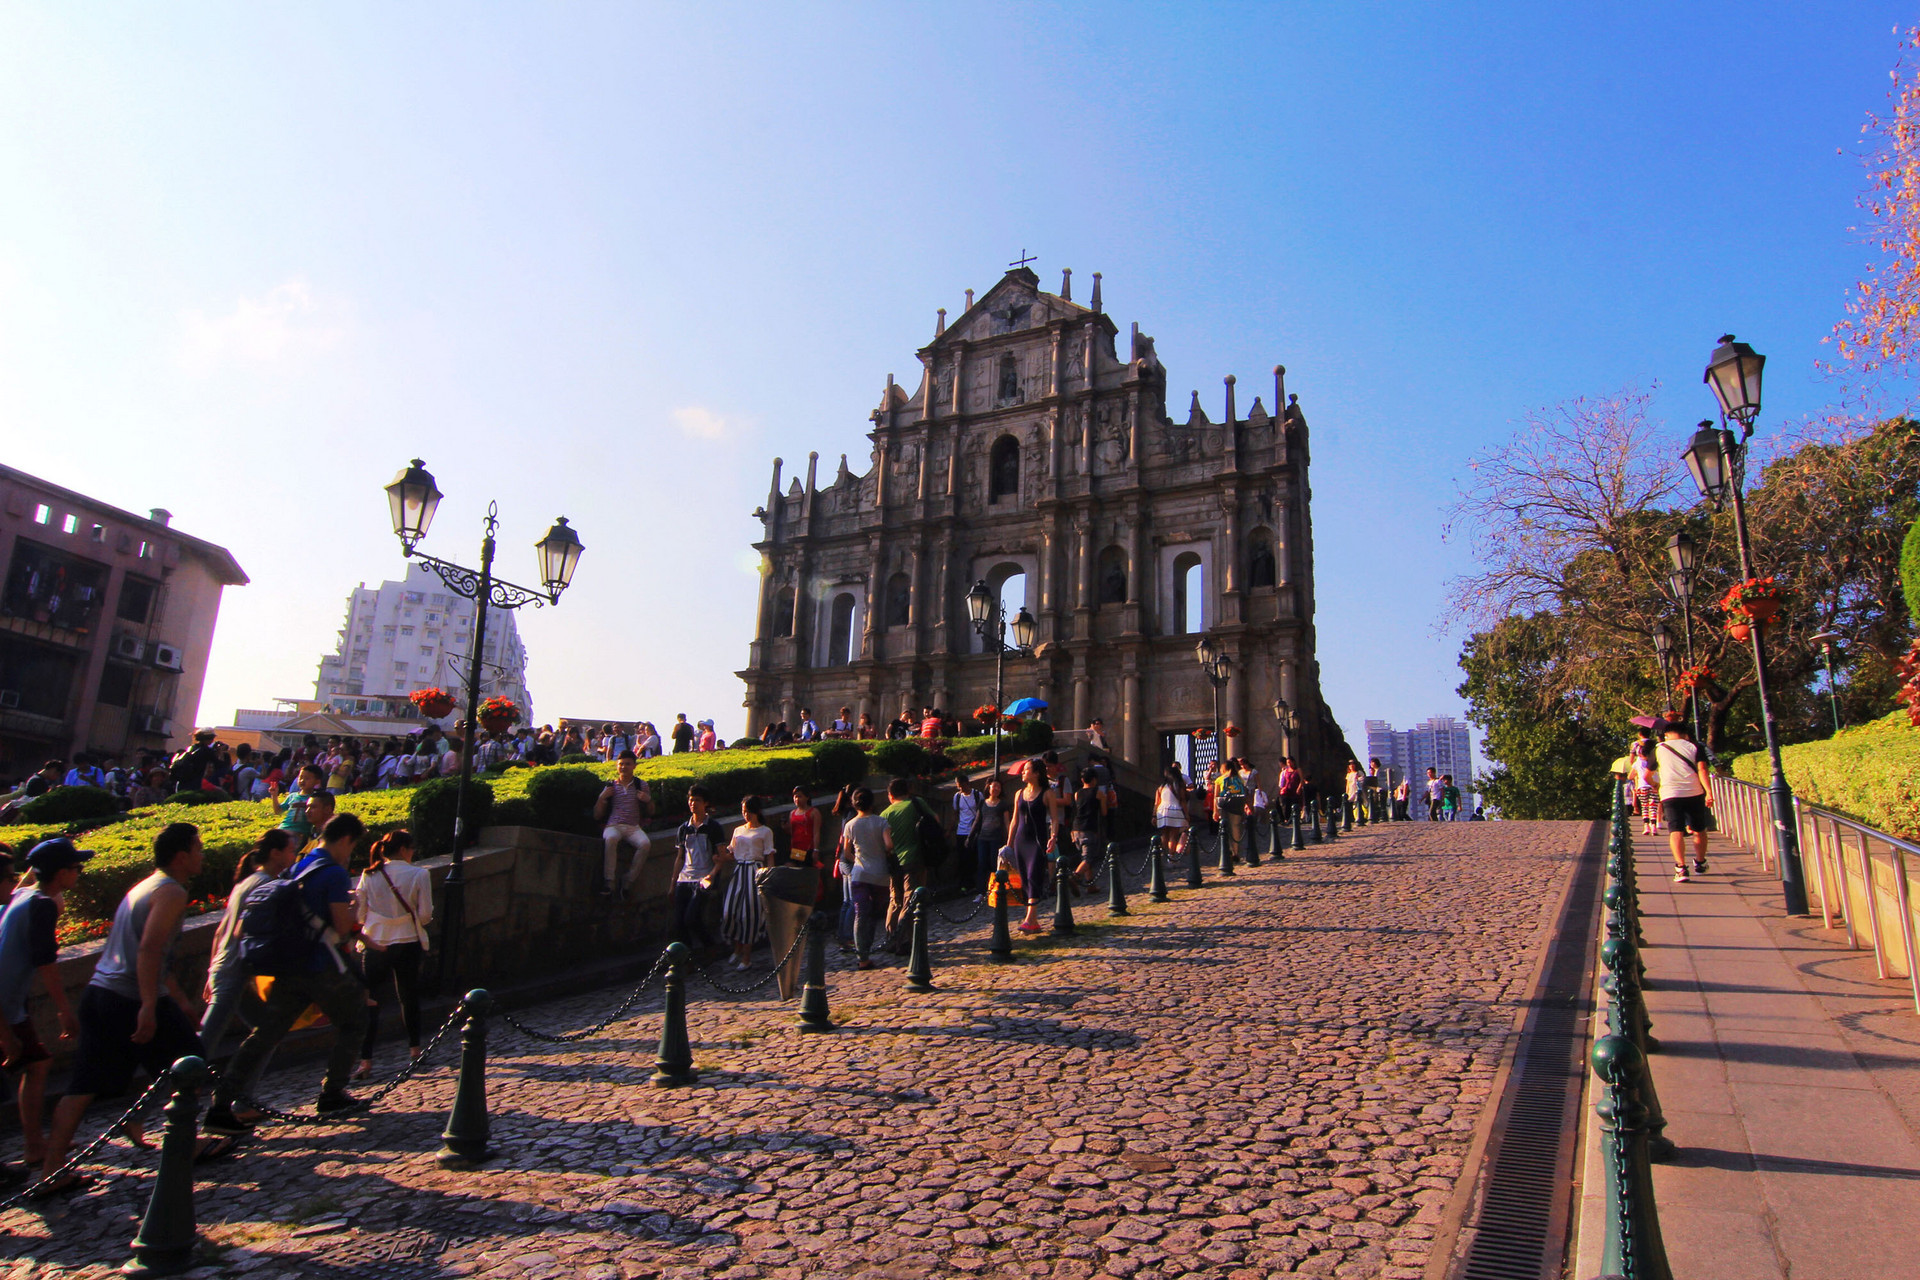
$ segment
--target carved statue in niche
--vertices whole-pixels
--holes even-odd
[[[1050,453],[1046,431],[1043,424],[1036,423],[1028,431],[1026,451],[1033,460],[1033,475],[1037,481],[1044,483],[1050,474]]]
[[[941,361],[936,366],[933,381],[935,404],[942,409],[951,404],[954,369],[951,361]]]
[[[894,499],[911,499],[917,491],[919,446],[911,441],[903,441],[893,450],[889,480],[890,493]]]
[[[1083,344],[1074,340],[1069,349],[1065,376],[1068,381],[1078,383],[1085,375],[1085,366]]]
[[[1023,400],[1018,363],[1014,354],[1009,352],[1002,355],[998,364],[997,399],[1004,404]]]
[[[1175,462],[1184,464],[1190,460],[1194,451],[1196,433],[1169,421],[1163,423],[1158,435],[1163,451],[1172,457]]]
[[[1123,417],[1115,404],[1107,403],[1097,409],[1095,419],[1095,471],[1100,474],[1110,474],[1118,470],[1127,457],[1128,442]]]

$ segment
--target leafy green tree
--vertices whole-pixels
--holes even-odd
[[[1558,667],[1566,661],[1565,626],[1555,615],[1543,612],[1507,619],[1469,638],[1458,661],[1467,678],[1457,691],[1467,702],[1467,719],[1482,730],[1482,751],[1494,767],[1475,781],[1475,789],[1505,817],[1515,819],[1589,819],[1606,817],[1609,804],[1610,763],[1624,751],[1625,725],[1611,726],[1572,692],[1549,693],[1563,684]]]

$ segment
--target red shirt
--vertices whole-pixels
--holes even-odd
[[[818,830],[818,817],[810,807],[805,809],[795,808],[790,819],[790,854],[795,856],[812,853]]]
[[[941,728],[942,722],[939,716],[924,718],[920,730],[920,736],[924,739],[935,739],[941,737]]]

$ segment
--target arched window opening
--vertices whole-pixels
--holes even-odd
[[[1006,353],[1001,357],[998,368],[997,398],[1001,402],[1014,402],[1020,400],[1019,370],[1015,356],[1011,353]]]
[[[1251,588],[1275,587],[1277,578],[1275,554],[1272,535],[1267,529],[1255,529],[1251,535],[1248,581]]]
[[[831,608],[827,665],[846,665],[852,661],[853,622],[856,602],[853,594],[844,592],[834,598]]]
[[[1179,633],[1194,634],[1205,631],[1205,567],[1198,553],[1188,552],[1177,557],[1174,563],[1174,623]]]
[[[1002,437],[993,444],[990,461],[989,501],[995,501],[1004,496],[1018,497],[1021,465],[1019,442],[1011,435]]]
[[[904,573],[896,573],[888,580],[884,618],[885,626],[889,628],[902,627],[910,625],[912,591],[909,576]]]
[[[772,622],[772,635],[777,638],[785,638],[793,635],[795,593],[792,588],[783,588],[776,593],[774,604],[774,614]]]
[[[1127,599],[1127,561],[1125,551],[1117,546],[1110,546],[1101,553],[1097,573],[1097,602],[1101,605],[1123,605]]]

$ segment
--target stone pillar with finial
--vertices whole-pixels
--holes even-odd
[[[1092,291],[1090,301],[1090,310],[1096,313],[1102,312],[1102,294],[1101,289],[1102,273],[1094,271]]]
[[[935,336],[937,337],[944,333],[946,325],[947,310],[944,308],[937,309],[937,318]]]
[[[1070,268],[1063,268],[1063,280],[1060,293],[1060,297],[1065,301],[1071,301],[1071,280],[1072,272]]]
[[[1239,471],[1239,450],[1235,390],[1237,379],[1230,373],[1224,378],[1225,392],[1225,420],[1223,424],[1222,451],[1222,473],[1231,473]]]

